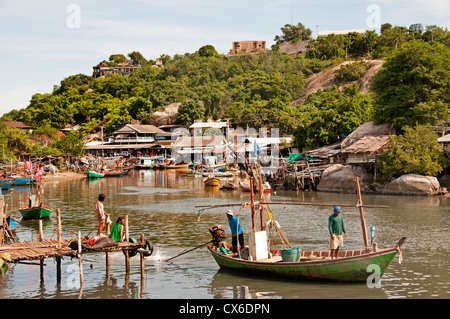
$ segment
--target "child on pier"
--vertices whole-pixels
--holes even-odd
[[[100,194],[98,198],[98,200],[96,204],[97,215],[97,219],[99,224],[97,235],[98,236],[102,235],[102,231],[105,226],[106,220],[110,215],[105,212],[103,203],[105,199],[105,195],[104,194]]]

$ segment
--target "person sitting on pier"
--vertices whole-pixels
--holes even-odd
[[[117,220],[116,224],[113,227],[110,234],[110,238],[111,238],[116,242],[123,242],[123,236],[124,238],[123,231],[123,223],[124,219],[123,217],[119,217]]]
[[[330,256],[333,260],[333,258],[338,258],[339,248],[343,246],[343,233],[347,239],[347,234],[345,230],[343,219],[341,215],[341,210],[340,206],[334,206],[333,210],[333,214],[329,217],[329,221],[328,228],[329,226],[330,239],[329,243],[331,252]]]
[[[106,219],[106,218],[110,216],[110,215],[105,212],[103,203],[105,199],[105,195],[104,194],[100,194],[98,197],[98,200],[96,204],[97,218],[99,225],[98,229],[97,236],[100,236],[102,233],[103,228],[105,227]]]

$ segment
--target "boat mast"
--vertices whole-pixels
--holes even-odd
[[[263,191],[261,174],[260,167],[258,169],[259,187],[259,197],[260,215],[260,225],[261,229],[259,230],[263,231],[264,229],[263,210],[263,204],[262,206],[263,200]]]
[[[254,200],[253,182],[253,176],[250,180],[250,184],[251,200],[251,205],[250,203],[252,218],[252,230],[254,234],[256,231],[256,222],[255,217]]]
[[[358,199],[358,207],[359,207],[361,223],[363,235],[364,245],[366,249],[369,248],[368,243],[366,227],[363,210],[362,203],[361,193],[360,189],[359,180],[357,176],[356,178],[356,188]]]

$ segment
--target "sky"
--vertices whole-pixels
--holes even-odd
[[[147,59],[154,59],[164,54],[172,55],[196,52],[202,45],[212,44],[219,53],[228,54],[233,41],[265,40],[269,49],[276,35],[281,35],[281,29],[284,25],[301,23],[313,31],[312,37],[316,37],[318,31],[330,31],[364,29],[378,31],[382,22],[408,27],[412,24],[435,25],[450,29],[450,0],[257,0],[130,0],[126,1],[50,0],[0,0],[0,85],[0,116],[14,109],[18,110],[27,107],[32,96],[37,93],[51,93],[54,86],[70,75],[81,74],[92,75],[92,67],[113,54],[126,54],[137,50]]]

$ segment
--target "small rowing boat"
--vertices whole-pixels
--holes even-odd
[[[220,180],[218,178],[211,176],[213,177],[209,177],[204,180],[205,187],[206,186],[210,187],[219,186]]]

